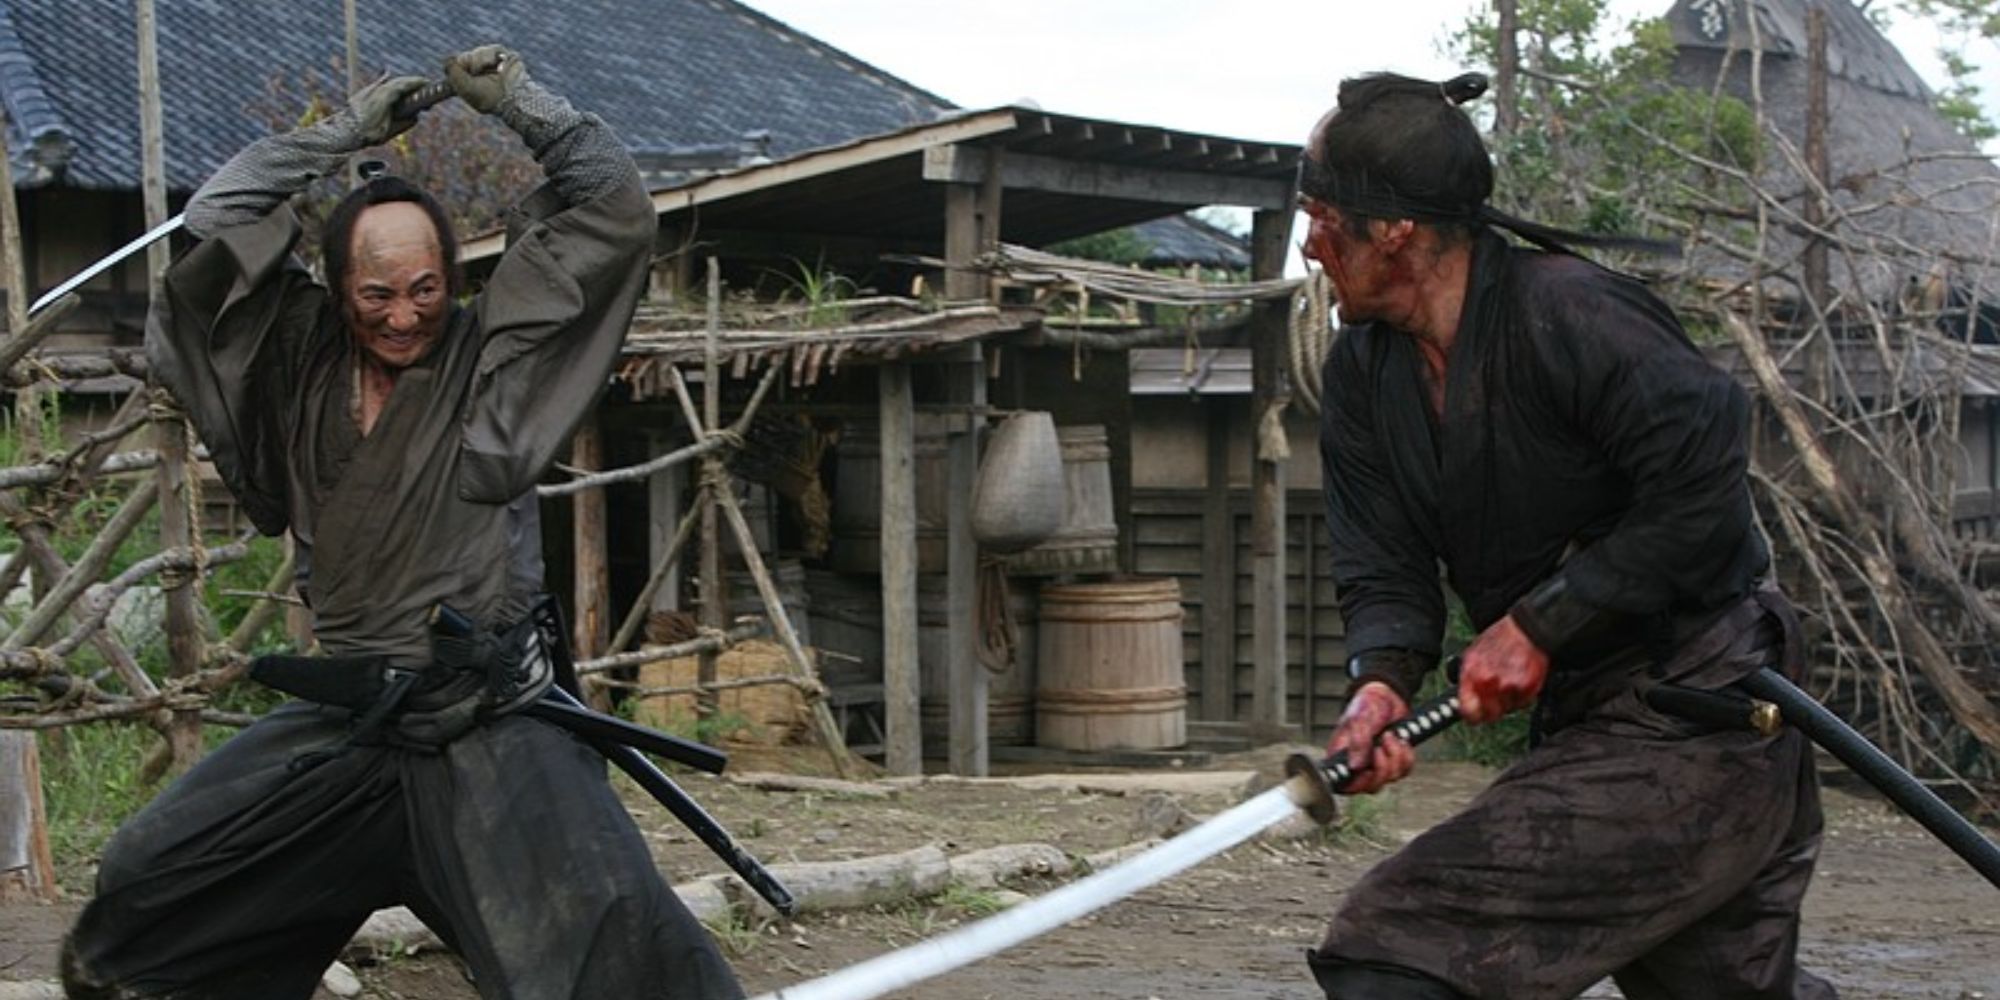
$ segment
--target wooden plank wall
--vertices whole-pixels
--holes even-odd
[[[1184,609],[1183,642],[1190,720],[1247,722],[1250,717],[1253,668],[1252,615],[1252,557],[1249,541],[1249,497],[1246,491],[1235,491],[1229,499],[1230,534],[1234,552],[1235,600],[1228,616],[1233,630],[1229,719],[1213,719],[1203,712],[1205,617],[1203,593],[1204,492],[1197,490],[1139,490],[1134,493],[1135,570],[1141,576],[1172,576],[1180,581]],[[1287,685],[1287,722],[1295,724],[1310,717],[1313,738],[1324,739],[1339,717],[1346,691],[1344,631],[1338,612],[1321,514],[1321,498],[1315,490],[1292,490],[1287,498]]]

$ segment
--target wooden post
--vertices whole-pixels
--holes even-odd
[[[0,260],[4,260],[7,330],[10,337],[26,337],[28,305],[34,293],[33,283],[25,272],[25,256],[16,197],[12,180],[10,152],[5,135],[8,122],[4,109],[0,109]],[[46,390],[38,384],[31,384],[15,391],[15,426],[22,445],[22,458],[34,461],[46,453],[46,444],[42,439],[42,403]]]
[[[44,811],[36,736],[32,731],[0,730],[0,901],[30,899],[53,901],[58,894]]]
[[[193,463],[189,427],[176,402],[162,389],[153,389],[160,503],[160,543],[163,548],[197,548],[200,528],[196,498],[198,473]],[[147,228],[166,222],[167,211],[161,100],[157,58],[157,36],[153,0],[137,0],[138,68],[142,146],[142,194]],[[171,677],[191,677],[201,668],[204,652],[199,603],[202,569],[198,566],[167,585],[165,623]],[[175,711],[168,730],[172,773],[181,773],[193,765],[202,752],[199,709]],[[158,241],[147,250],[147,285],[150,293],[156,287],[170,257],[167,241]]]
[[[952,774],[983,777],[989,772],[988,707],[988,672],[978,657],[977,594],[979,551],[970,526],[970,500],[977,471],[983,417],[978,412],[986,403],[985,367],[979,344],[967,345],[965,357],[946,364],[947,401],[972,408],[954,419],[962,422],[949,439],[947,457],[947,585],[949,726],[948,749]]]
[[[1284,303],[1265,302],[1255,305],[1251,327],[1253,358],[1252,430],[1253,452],[1251,461],[1253,584],[1253,668],[1251,730],[1259,740],[1287,736],[1285,718],[1286,696],[1285,503],[1284,462],[1267,436],[1283,433],[1282,414],[1290,399],[1284,375],[1288,330]],[[1293,213],[1265,210],[1253,215],[1252,280],[1269,280],[1281,275]]]
[[[574,657],[580,660],[596,658],[606,652],[610,627],[610,586],[607,547],[607,518],[605,490],[591,489],[574,494],[572,525],[574,561],[573,597],[576,619],[571,623]],[[595,411],[586,415],[573,438],[571,464],[582,471],[598,471],[604,467],[603,437]],[[585,684],[586,693],[595,701],[605,696],[601,686]]]
[[[892,775],[922,774],[919,649],[918,566],[914,458],[914,409],[911,371],[906,361],[892,360],[878,367],[881,488],[881,573],[884,650],[885,765]]]
[[[1502,137],[1511,135],[1518,128],[1519,116],[1518,71],[1519,64],[1517,0],[1496,0],[1497,24],[1495,77],[1495,133]]]
[[[1228,461],[1231,406],[1226,396],[1212,395],[1201,400],[1207,423],[1207,485],[1204,493],[1201,596],[1202,604],[1201,719],[1213,722],[1235,722],[1236,606],[1236,554],[1234,520],[1230,502],[1232,492]]]
[[[952,773],[979,777],[988,774],[987,675],[977,656],[976,601],[978,552],[970,527],[970,496],[978,462],[980,417],[969,414],[949,439],[947,455],[947,616],[948,754]],[[972,269],[982,236],[980,220],[981,187],[956,183],[946,185],[946,296],[953,301],[985,297],[988,281]],[[982,408],[985,401],[984,361],[976,343],[946,364],[947,401]]]
[[[351,98],[361,87],[360,54],[358,36],[358,21],[357,0],[343,0],[345,51],[346,94]],[[359,159],[354,159],[349,166],[349,184],[351,188],[358,188],[362,182],[359,173]]]
[[[699,492],[702,514],[701,527],[700,584],[701,625],[719,633],[727,623],[726,595],[716,491],[727,487],[721,476],[722,463],[712,453],[701,460],[702,480]],[[721,290],[718,260],[708,257],[706,281],[707,333],[704,372],[704,425],[695,429],[697,434],[705,433],[704,428],[719,428],[720,391],[719,340]],[[713,651],[703,652],[698,661],[697,683],[710,686],[717,680],[719,655]],[[697,717],[709,717],[716,709],[716,697],[711,688],[696,697]]]

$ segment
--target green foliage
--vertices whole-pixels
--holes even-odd
[[[1128,227],[1062,241],[1050,245],[1046,251],[1062,256],[1122,265],[1135,265],[1145,261],[1153,248],[1133,229]]]
[[[1935,102],[1937,113],[1976,145],[2000,135],[2000,128],[1987,113],[1980,99],[1982,89],[1973,82],[1980,68],[1967,55],[1967,45],[1976,40],[1992,41],[2000,38],[2000,0],[1901,0],[1897,5],[1905,14],[1931,20],[1945,40],[1937,54],[1951,82],[1936,91]],[[1879,25],[1886,20],[1886,13],[1870,10]]]
[[[1652,229],[1657,215],[1685,217],[1688,203],[1720,200],[1730,171],[1754,172],[1763,150],[1754,114],[1741,100],[1673,85],[1670,72],[1675,52],[1669,27],[1662,19],[1642,20],[1623,27],[1609,25],[1602,0],[1521,0],[1519,48],[1525,69],[1517,103],[1521,127],[1493,142],[1500,177],[1495,202],[1529,217],[1584,231],[1634,233]],[[1452,39],[1454,53],[1470,65],[1492,65],[1496,54],[1497,27],[1491,10],[1481,13]]]
[[[849,311],[846,301],[857,294],[857,285],[853,280],[825,267],[823,259],[811,265],[795,258],[793,274],[783,276],[786,286],[780,301],[799,303],[805,307],[796,320],[797,325],[809,328],[840,325],[848,320]]]
[[[27,435],[21,432],[18,415],[13,407],[0,407],[0,467],[16,466],[40,460],[43,456],[30,454]],[[59,440],[61,413],[60,395],[50,392],[35,394],[41,441],[51,444]]]
[[[2000,127],[1988,116],[1980,99],[1982,88],[1972,81],[1979,68],[1966,58],[1962,50],[1940,49],[1938,54],[1952,82],[1936,93],[1936,108],[1939,115],[1974,143],[1981,143],[2000,135]]]
[[[957,882],[951,882],[941,894],[928,902],[937,908],[974,919],[982,918],[1004,910],[1007,906],[995,890],[987,888],[976,888]]]
[[[159,744],[159,736],[135,724],[109,723],[73,727],[40,735],[40,744],[44,797],[52,853],[56,861],[58,878],[64,884],[78,889],[88,885],[87,872],[112,832],[150,798],[153,791],[138,780],[139,765],[147,752]]]
[[[721,919],[704,921],[704,925],[722,948],[732,957],[743,957],[758,945],[761,937],[758,928],[752,925],[749,918],[732,906]]]

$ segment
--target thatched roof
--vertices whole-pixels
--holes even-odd
[[[1936,112],[1933,95],[1903,57],[1860,10],[1845,0],[1822,0],[1828,23],[1828,145],[1838,233],[1870,250],[1850,263],[1836,250],[1831,256],[1835,284],[1857,279],[1873,298],[1883,299],[1941,269],[1947,281],[1963,289],[1994,284],[1977,263],[1997,255],[1995,220],[2000,218],[2000,170]],[[1807,0],[1678,0],[1667,16],[1678,49],[1673,82],[1706,92],[1720,82],[1727,93],[1749,103],[1753,94],[1753,63],[1769,129],[1803,150],[1808,108]],[[1775,139],[1767,146],[1762,184],[1795,213],[1801,210],[1807,185]],[[1768,251],[1795,276],[1802,237],[1774,228]],[[1744,263],[1699,250],[1692,260],[1708,276],[1736,278],[1748,273]]]

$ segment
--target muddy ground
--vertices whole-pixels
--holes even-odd
[[[1253,842],[1077,924],[896,996],[959,1000],[991,998],[1317,998],[1301,958],[1340,896],[1363,870],[1476,792],[1489,773],[1470,765],[1432,762],[1339,837]],[[1917,827],[1877,801],[1837,788],[1828,790],[1829,835],[1807,908],[1803,960],[1854,1000],[2000,998],[2000,895]],[[1010,843],[1042,841],[1078,856],[1123,845],[1155,830],[1164,804],[1157,798],[946,783],[908,788],[885,800],[747,789],[704,778],[688,778],[687,788],[765,861],[852,859],[937,843],[951,853]],[[956,891],[934,900],[754,927],[731,925],[718,933],[752,994],[797,982],[975,919],[996,901],[990,893]],[[76,906],[0,906],[0,979],[44,979],[52,974],[57,939]],[[365,997],[455,1000],[477,996],[448,955],[417,955],[360,967]],[[669,880],[683,881],[721,870],[704,849],[655,806],[637,810]],[[1234,803],[1235,794],[1180,795],[1179,807],[1207,815]],[[1280,755],[1269,752],[1215,761],[1216,769],[1268,768]],[[774,761],[739,757],[735,769],[770,769]],[[1586,994],[1593,998],[1619,996],[1607,983]],[[1032,895],[1051,886],[1031,883],[1015,887]]]

